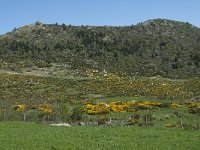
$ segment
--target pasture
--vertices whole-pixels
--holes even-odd
[[[200,132],[189,131],[185,130],[177,129],[170,129],[162,127],[138,127],[134,126],[126,127],[86,127],[79,126],[65,127],[55,127],[47,125],[41,124],[18,122],[0,122],[0,144],[2,150],[36,150],[34,149],[43,150],[70,150],[87,150],[100,150],[111,149],[115,150],[122,149],[130,150],[145,149],[185,149],[185,150],[190,149],[197,150],[200,146]]]

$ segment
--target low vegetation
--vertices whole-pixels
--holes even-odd
[[[135,150],[144,149],[183,149],[192,149],[196,150],[200,147],[199,142],[200,139],[199,132],[184,131],[180,129],[167,129],[151,127],[152,128],[142,128],[133,126],[129,127],[83,127],[77,126],[67,127],[56,127],[50,126],[31,123],[15,122],[0,122],[0,142],[1,148],[6,149],[25,150],[29,149],[30,150],[40,149],[38,150],[54,149],[58,150],[77,149],[83,150],[88,149],[95,149],[99,150],[110,149],[137,149]]]
[[[0,119],[3,121],[15,120],[28,121],[42,123],[52,123],[69,122],[70,124],[88,126],[150,126],[179,128],[189,130],[194,130],[198,131],[200,122],[199,117],[200,112],[199,109],[200,104],[199,99],[199,85],[200,80],[198,78],[183,80],[173,80],[161,78],[124,78],[111,74],[106,74],[106,76],[102,76],[98,73],[87,78],[77,77],[46,77],[22,75],[17,74],[15,75],[1,74],[1,92]]]

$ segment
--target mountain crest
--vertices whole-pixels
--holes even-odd
[[[166,19],[152,19],[133,26],[116,27],[108,26],[78,26],[51,24],[44,24],[38,21],[33,24],[21,27],[0,37],[0,46],[1,60],[2,64],[7,63],[12,65],[13,59],[17,69],[27,65],[41,67],[48,66],[52,63],[63,64],[67,64],[69,70],[77,70],[80,74],[84,70],[91,69],[106,70],[120,75],[131,76],[135,76],[139,75],[146,76],[152,76],[159,75],[164,77],[177,78],[186,78],[190,76],[200,76],[200,29],[190,24]],[[4,64],[0,67],[8,68]]]

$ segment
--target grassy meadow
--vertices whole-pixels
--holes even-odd
[[[128,127],[83,127],[79,126],[65,127],[55,127],[51,126],[32,123],[14,122],[0,122],[0,144],[2,150],[36,150],[34,149],[43,150],[51,149],[54,150],[83,150],[88,149],[88,150],[123,149],[129,150],[146,149],[183,149],[190,149],[197,150],[200,146],[199,142],[200,138],[200,132],[196,132],[178,129],[171,129],[152,127],[138,127],[134,126]]]

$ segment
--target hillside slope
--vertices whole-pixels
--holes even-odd
[[[163,77],[174,78],[185,78],[196,77],[200,75],[200,29],[188,23],[179,22],[165,19],[156,19],[143,22],[136,25],[120,27],[102,26],[78,26],[51,24],[43,24],[39,22],[16,29],[4,35],[0,36],[0,60],[2,69],[13,69],[37,66],[38,67],[50,67],[54,63],[65,67],[70,70],[75,70],[79,73],[82,73],[89,69],[97,69],[101,71],[105,70],[117,74],[124,76],[154,76],[159,75]]]

